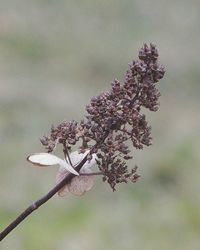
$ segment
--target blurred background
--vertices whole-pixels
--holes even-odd
[[[65,120],[79,120],[85,115],[85,107],[93,96],[108,88],[111,81],[116,78],[122,81],[129,62],[137,57],[138,50],[144,42],[157,44],[160,52],[160,61],[166,68],[167,72],[159,87],[162,94],[160,110],[156,113],[146,113],[152,126],[153,146],[140,151],[133,151],[134,159],[129,165],[139,164],[140,179],[136,184],[120,185],[115,193],[98,178],[94,189],[80,198],[71,195],[61,198],[56,196],[29,217],[1,243],[0,250],[66,250],[98,250],[102,249],[123,250],[197,250],[200,246],[200,197],[199,193],[200,163],[199,149],[200,145],[200,118],[199,114],[200,72],[199,46],[200,42],[199,26],[200,22],[200,2],[196,0],[151,0],[147,1],[141,0],[87,0],[83,1],[47,0],[0,0],[0,178],[0,229],[2,229],[30,204],[48,191],[55,183],[56,168],[44,169],[34,168],[25,160],[28,154],[44,151],[38,139],[48,133],[52,124],[57,124]]]

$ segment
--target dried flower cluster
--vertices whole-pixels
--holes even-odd
[[[114,192],[117,183],[126,183],[129,181],[136,182],[139,176],[136,172],[137,166],[128,171],[127,161],[132,158],[130,149],[130,145],[137,149],[141,149],[145,146],[151,145],[151,128],[148,124],[145,116],[142,112],[144,107],[152,111],[157,111],[159,105],[158,101],[160,94],[156,87],[157,82],[163,78],[165,71],[163,67],[158,64],[158,52],[155,45],[151,44],[149,46],[146,44],[139,50],[139,60],[131,62],[125,76],[123,84],[116,80],[111,83],[111,89],[102,93],[98,96],[92,98],[89,104],[86,108],[87,113],[84,119],[79,123],[75,121],[67,122],[65,121],[55,127],[51,128],[50,135],[42,138],[41,142],[49,152],[32,154],[27,157],[27,160],[36,166],[44,167],[58,165],[59,168],[56,180],[57,184],[45,195],[34,202],[28,207],[0,233],[0,242],[27,217],[34,211],[50,199],[57,193],[62,196],[69,192],[75,195],[81,195],[90,190],[94,183],[94,175],[103,175],[103,180],[108,182]],[[50,153],[56,148],[57,144],[61,144],[63,148],[64,160]],[[100,172],[93,173],[91,168],[94,164],[98,165]],[[79,151],[69,152],[74,145]]]
[[[128,180],[135,182],[139,176],[136,172],[136,167],[129,171],[127,164],[127,160],[131,159],[130,151],[130,142],[136,149],[141,149],[145,146],[151,145],[151,128],[148,124],[145,116],[142,112],[142,107],[153,111],[157,111],[159,105],[158,101],[160,94],[156,87],[157,82],[163,78],[165,71],[163,67],[158,64],[158,52],[155,45],[151,44],[150,47],[146,44],[139,50],[139,60],[134,61],[130,64],[125,76],[123,84],[116,80],[111,83],[111,89],[102,93],[97,96],[92,98],[89,104],[86,108],[87,113],[84,120],[79,123],[75,121],[68,122],[64,121],[56,127],[52,127],[50,135],[40,140],[45,147],[51,153],[57,144],[62,144],[65,153],[74,145],[79,144],[79,150],[83,153],[86,149],[90,149],[90,153],[87,158],[90,159],[93,152],[97,155],[97,163],[99,168],[103,175],[103,181],[107,181],[114,191],[117,183],[127,182]]]

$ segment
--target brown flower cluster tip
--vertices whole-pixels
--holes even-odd
[[[127,161],[132,158],[130,144],[137,149],[141,149],[145,146],[151,145],[151,128],[148,124],[145,116],[142,112],[143,108],[153,111],[157,111],[159,106],[159,100],[160,94],[157,88],[158,81],[163,78],[165,71],[163,66],[159,65],[158,60],[158,51],[155,45],[151,44],[149,45],[145,44],[139,51],[139,59],[130,64],[125,76],[124,82],[122,83],[115,79],[111,84],[110,90],[103,92],[99,95],[92,98],[89,104],[87,105],[85,118],[79,123],[75,121],[67,122],[63,122],[56,127],[52,127],[49,137],[44,137],[41,141],[48,151],[51,152],[57,144],[62,144],[64,152],[78,143],[80,151],[84,153],[85,149],[90,149],[91,154],[87,156],[89,159],[94,152],[97,156],[96,162],[103,175],[103,181],[107,181],[114,191],[116,184],[130,181],[135,182],[139,176],[136,172],[136,166],[132,170],[128,170]]]

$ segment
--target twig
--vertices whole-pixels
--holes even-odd
[[[68,160],[70,165],[73,167],[74,167],[71,161],[69,154],[68,149],[66,145],[66,141],[64,144],[63,142],[63,147],[64,147],[63,151],[65,159],[66,160]]]
[[[80,176],[90,176],[103,175],[103,173],[101,172],[93,172],[91,173],[80,173]]]

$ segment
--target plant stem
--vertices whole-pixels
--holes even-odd
[[[93,172],[91,173],[80,173],[80,176],[90,176],[103,175],[103,173],[101,172]]]
[[[35,210],[45,203],[51,198],[62,188],[68,183],[69,183],[71,179],[75,176],[71,173],[68,175],[59,183],[53,188],[45,195],[41,198],[34,202],[27,208],[14,220],[1,232],[0,233],[0,241],[1,241],[14,229],[27,217]],[[82,161],[78,164],[76,168],[75,168],[78,173],[80,170],[87,160],[87,154]]]

